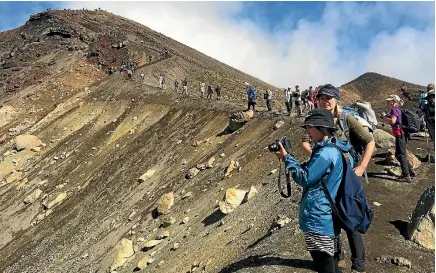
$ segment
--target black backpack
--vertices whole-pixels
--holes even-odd
[[[415,133],[419,132],[420,126],[420,119],[416,113],[408,109],[404,109],[400,112],[402,112],[402,123],[401,123],[403,130],[404,130],[410,133]]]
[[[266,93],[264,93],[264,99],[268,99],[268,94]]]

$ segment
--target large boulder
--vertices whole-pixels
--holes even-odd
[[[433,186],[424,191],[419,200],[417,204],[415,209],[412,214],[409,221],[407,230],[408,238],[412,241],[426,248],[435,249],[435,243],[434,245],[435,235],[435,187]]]
[[[412,169],[415,169],[421,166],[421,162],[413,153],[408,150],[407,149],[406,154],[407,158],[410,164],[412,165]]]
[[[253,117],[254,112],[251,110],[248,111],[232,113],[229,118],[229,122],[228,127],[231,131],[235,131],[239,129],[240,128]]]
[[[373,134],[377,149],[378,148],[389,148],[395,146],[395,137],[389,133],[384,131],[380,129],[374,129],[374,130]]]
[[[20,135],[15,138],[15,146],[17,151],[20,151],[26,149],[30,149],[41,146],[42,145],[42,141],[36,136],[32,135]]]

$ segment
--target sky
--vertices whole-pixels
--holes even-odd
[[[328,83],[341,85],[352,80],[365,72],[375,72],[419,84],[425,85],[435,81],[435,2],[412,2],[0,2],[0,31],[11,29],[24,24],[31,14],[50,8],[94,9],[99,7],[107,11],[136,21],[218,60],[276,86],[284,87],[298,85],[302,88]]]

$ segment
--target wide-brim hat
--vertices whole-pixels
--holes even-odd
[[[387,98],[384,100],[388,101],[392,101],[399,102],[401,101],[401,98],[397,95],[393,94],[391,95]]]
[[[308,126],[315,127],[323,127],[327,128],[336,129],[336,124],[335,126],[334,121],[333,114],[329,111],[323,108],[318,108],[309,112],[301,126],[302,127],[304,128]]]

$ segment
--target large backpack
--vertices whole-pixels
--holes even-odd
[[[373,211],[370,205],[368,204],[365,192],[361,182],[350,165],[347,161],[343,153],[341,148],[332,143],[319,148],[318,151],[325,147],[335,147],[341,154],[343,167],[342,180],[337,193],[336,199],[333,200],[326,186],[325,180],[329,173],[328,173],[321,178],[321,186],[331,206],[334,217],[338,222],[341,227],[352,232],[357,231],[364,234],[369,228],[373,219]]]
[[[353,105],[357,107],[357,111],[360,117],[364,118],[372,127],[378,125],[377,117],[374,111],[370,106],[365,103],[359,102],[357,102]]]
[[[420,124],[420,120],[417,114],[414,112],[408,109],[403,109],[402,111],[401,109],[402,116],[402,120],[401,125],[403,130],[408,132],[411,133],[415,133],[419,132]]]
[[[368,121],[366,118],[359,114],[359,112],[353,108],[351,107],[345,106],[341,109],[343,109],[343,116],[340,117],[341,126],[343,129],[344,127],[348,134],[348,129],[346,125],[345,118],[346,120],[346,115],[350,114],[356,118],[362,126],[368,128],[369,132],[372,133],[374,129],[373,126],[372,122]],[[376,122],[377,124],[377,119]]]

